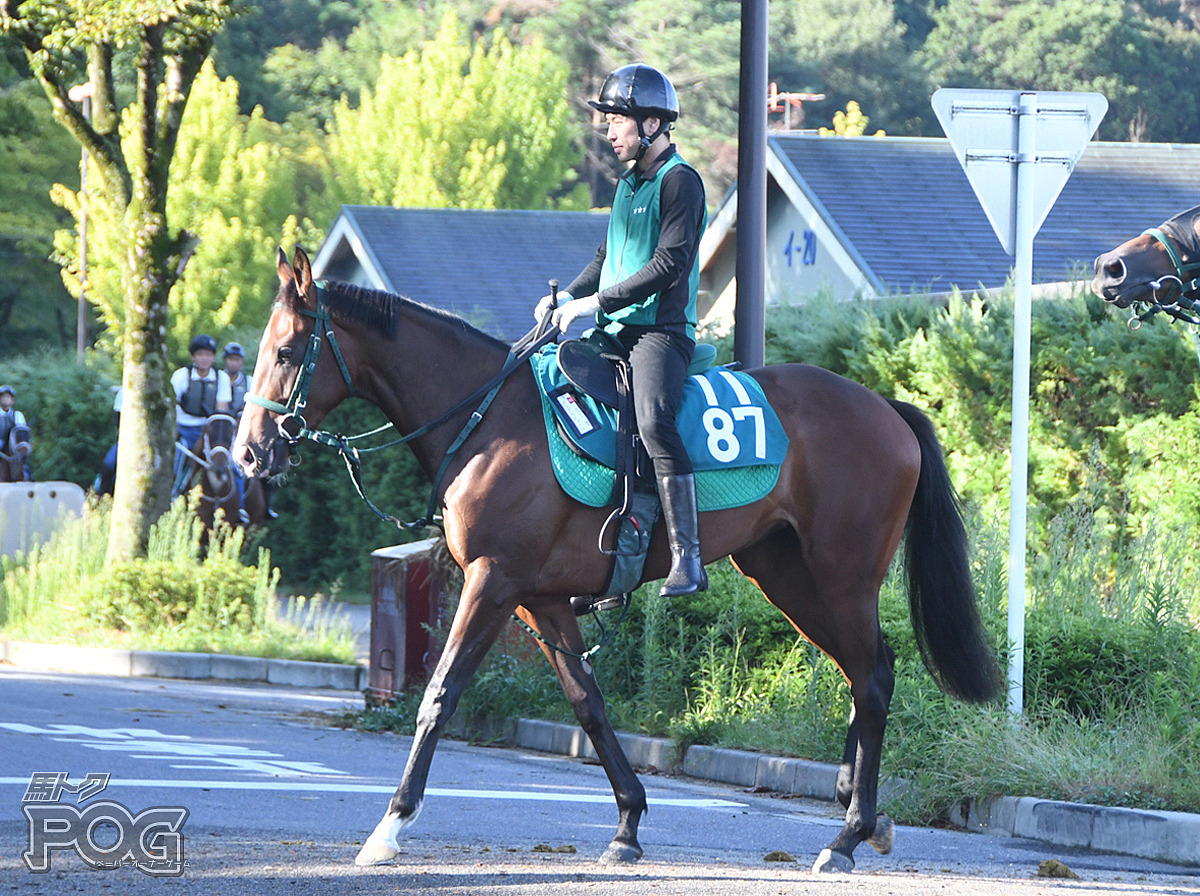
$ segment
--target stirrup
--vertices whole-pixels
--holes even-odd
[[[571,596],[570,601],[573,611],[577,617],[582,617],[592,613],[621,608],[626,605],[626,595],[619,595],[604,597],[592,595]]]

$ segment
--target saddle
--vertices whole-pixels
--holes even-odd
[[[601,329],[591,329],[580,339],[560,343],[557,352],[558,365],[565,377],[579,390],[611,408],[619,408],[621,400],[619,383],[621,364],[627,364],[624,346],[614,337]],[[686,375],[691,376],[702,372],[712,366],[717,354],[715,346],[698,342]]]
[[[581,339],[547,346],[530,358],[541,401],[554,474],[565,493],[586,506],[615,508],[601,531],[601,542],[619,519],[616,549],[599,548],[614,559],[613,575],[604,595],[620,595],[637,586],[648,545],[648,535],[658,514],[658,498],[647,454],[638,437],[630,391],[629,363],[619,342],[601,331],[592,330]],[[702,511],[739,507],[762,498],[774,488],[789,439],[757,382],[747,375],[712,365],[716,352],[711,346],[698,345],[688,376],[677,422],[695,470],[698,502]]]

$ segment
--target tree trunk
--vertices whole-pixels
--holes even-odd
[[[145,30],[138,63],[138,141],[129,152],[133,190],[126,211],[126,244],[123,248],[123,290],[126,297],[126,330],[123,351],[123,396],[113,513],[106,558],[109,563],[145,555],[151,527],[169,507],[173,472],[175,434],[174,395],[169,393],[166,340],[170,290],[185,265],[180,240],[170,237],[165,213],[173,140],[161,141],[157,132],[159,91],[158,63],[162,56],[162,28],[151,26]],[[171,123],[177,132],[181,104]]]

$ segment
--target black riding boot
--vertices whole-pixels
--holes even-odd
[[[708,580],[702,561],[698,531],[698,516],[694,474],[658,477],[658,486],[672,559],[671,569],[660,591],[660,596],[677,596],[691,594],[707,590]]]

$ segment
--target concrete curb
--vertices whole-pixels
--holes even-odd
[[[30,642],[0,641],[0,660],[23,669],[109,675],[125,677],[153,677],[183,679],[212,679],[261,682],[298,687],[360,691],[367,685],[367,666],[197,653],[125,650],[54,645]]]
[[[972,831],[998,836],[1020,837],[1060,846],[1128,855],[1182,865],[1200,866],[1200,814],[1123,809],[1030,798],[994,797],[968,800],[950,809],[950,822]],[[623,748],[635,767],[677,768],[687,776],[831,801],[835,800],[838,765],[698,745],[689,747],[681,758],[673,741],[631,734],[617,734]],[[595,751],[585,733],[575,725],[520,719],[516,724],[515,746],[583,758],[595,758]],[[902,782],[882,782],[881,798],[904,786]]]

